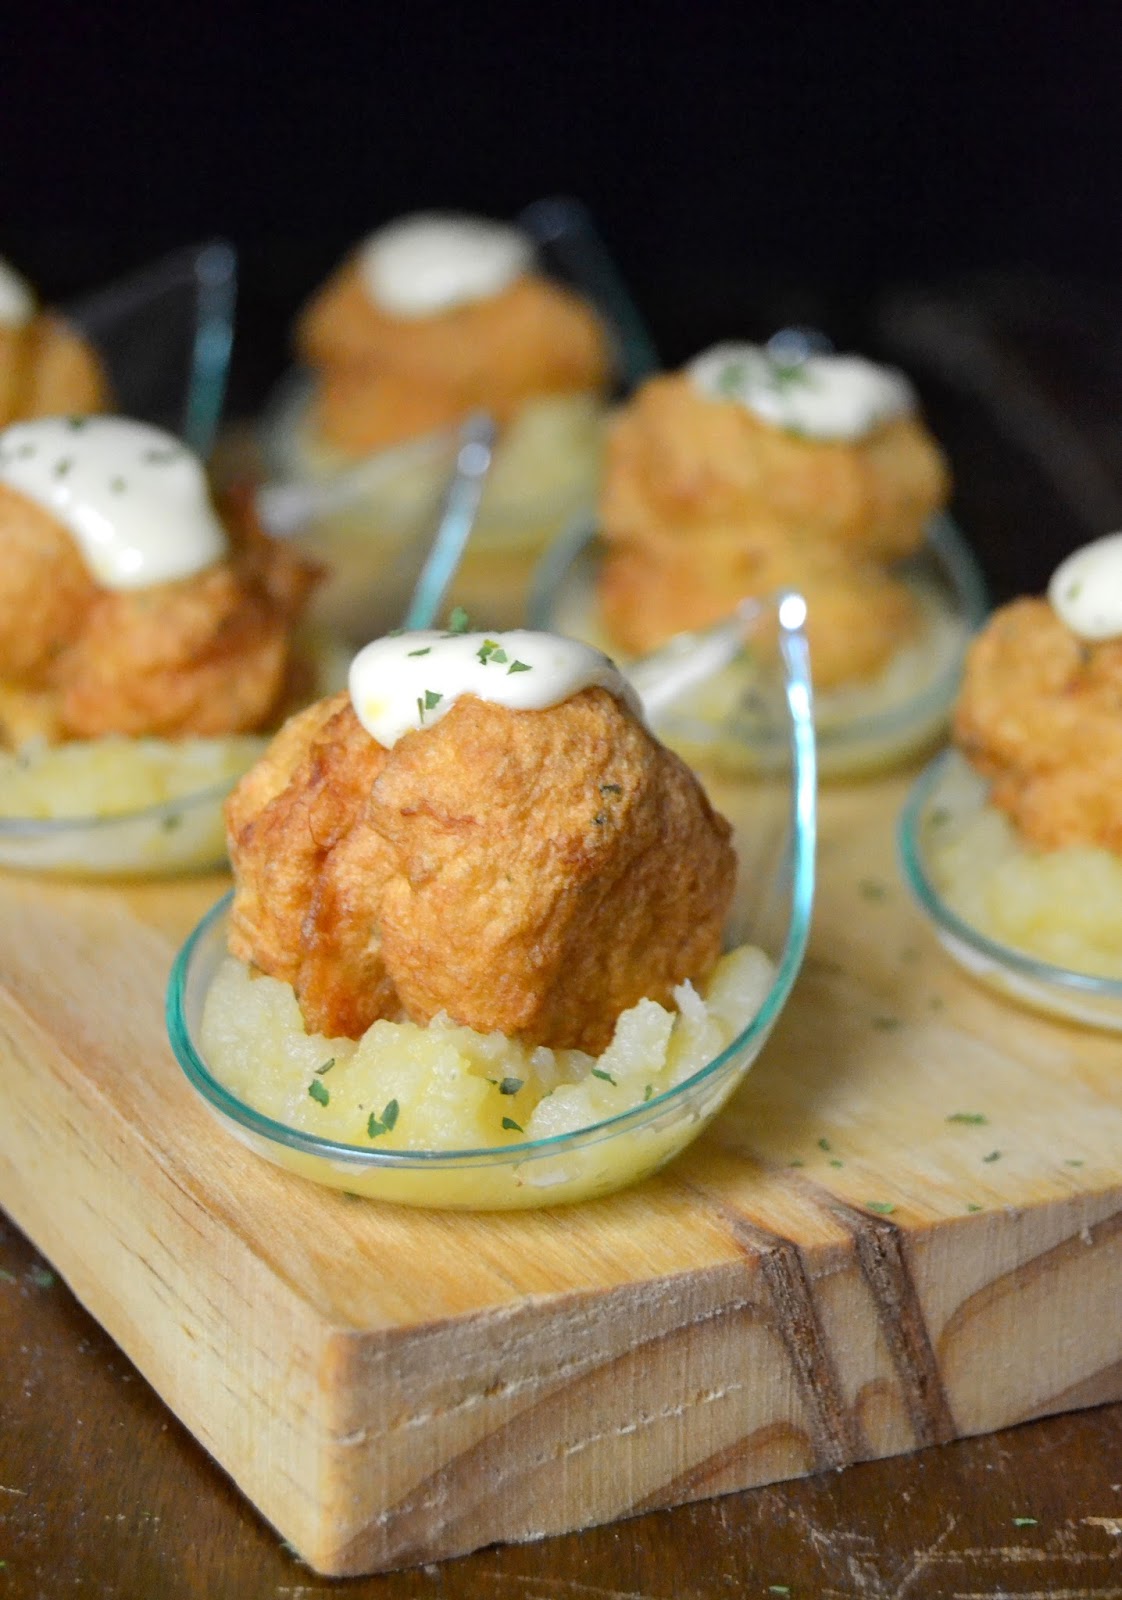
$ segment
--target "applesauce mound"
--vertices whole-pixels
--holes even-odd
[[[268,740],[265,736],[241,735],[181,741],[113,735],[55,745],[31,742],[15,753],[0,751],[0,818],[64,819],[118,816],[232,785],[262,752]]]
[[[1122,858],[1100,847],[1075,845],[1047,852],[1025,845],[1004,813],[980,802],[986,785],[963,764],[940,794],[943,805],[929,819],[927,859],[935,884],[948,906],[964,921],[993,940],[1065,969],[1122,980]]]
[[[619,1016],[612,1042],[598,1058],[579,1051],[525,1046],[499,1033],[481,1034],[439,1015],[427,1025],[377,1020],[358,1041],[307,1034],[292,987],[276,979],[256,975],[232,957],[222,962],[207,997],[201,1029],[202,1050],[212,1073],[231,1093],[279,1123],[344,1144],[386,1150],[445,1150],[489,1148],[571,1132],[645,1104],[691,1077],[727,1047],[757,1013],[774,980],[774,967],[760,950],[745,946],[723,956],[701,991],[688,982],[675,989],[676,1012],[645,999]]]

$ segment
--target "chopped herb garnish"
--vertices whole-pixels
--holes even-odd
[[[423,723],[424,719],[424,705],[422,697],[418,697],[416,701],[419,722]]]
[[[421,657],[431,653],[431,646],[425,647],[407,653],[408,657]]]
[[[800,1158],[795,1158],[788,1163],[788,1166],[792,1168],[800,1168],[804,1166],[804,1162]]]
[[[491,639],[485,639],[476,654],[481,664],[487,665],[492,659],[499,662],[500,658],[504,663],[508,658],[497,642]]]
[[[832,1147],[828,1139],[823,1137],[818,1140],[818,1147],[822,1150],[828,1152],[832,1149]]]
[[[613,1076],[609,1073],[594,1066],[591,1070],[591,1075],[596,1078],[616,1086],[616,1081]]]
[[[872,1026],[876,1029],[882,1031],[895,1031],[903,1026],[902,1019],[893,1016],[881,1015],[872,1018]]]
[[[66,477],[69,473],[74,464],[73,458],[63,457],[56,464],[54,470],[54,476],[60,479]]]
[[[497,647],[491,654],[490,660],[497,664],[504,664],[508,663],[510,659],[506,652],[501,647]]]
[[[444,694],[427,689],[424,693],[424,704],[426,710],[432,710],[440,703]]]
[[[967,1204],[967,1211],[971,1213],[979,1213],[983,1208],[980,1204],[971,1202]]]
[[[831,1158],[829,1165],[833,1168],[841,1168],[845,1165],[839,1158]]]
[[[985,1125],[989,1122],[985,1114],[969,1112],[956,1112],[949,1115],[945,1119],[948,1123],[970,1125]]]
[[[1012,1518],[1012,1522],[1015,1527],[1022,1527],[1037,1526],[1038,1522],[1036,1518],[1029,1516],[1020,1516]]]
[[[995,1150],[982,1158],[984,1162],[989,1163],[995,1162],[1001,1157],[1001,1150]]]
[[[789,1586],[778,1584],[769,1585],[768,1593],[778,1595],[790,1595],[791,1591]]]
[[[503,1129],[509,1131],[515,1131],[521,1133],[524,1131],[521,1125],[511,1118],[503,1116],[501,1124]]]
[[[599,785],[600,794],[611,794],[620,795],[624,792],[621,785],[617,783],[606,783]]]
[[[1081,1168],[1084,1164],[1084,1160],[1081,1158],[1065,1158],[1065,1165],[1074,1168]]]
[[[462,606],[457,605],[452,610],[449,616],[447,624],[448,631],[453,634],[461,634],[469,630],[469,616]]]
[[[896,1208],[892,1202],[871,1200],[866,1202],[867,1209],[868,1209],[879,1215],[888,1215],[893,1213]]]
[[[877,880],[869,879],[861,879],[858,885],[860,894],[868,900],[879,901],[885,899],[887,892],[886,886]]]
[[[654,1095],[653,1085],[648,1083],[644,1088],[643,1102],[646,1103],[650,1101]]]
[[[54,1286],[57,1280],[55,1273],[48,1268],[35,1263],[28,1269],[28,1277],[34,1286],[43,1289],[48,1289]]]
[[[500,1094],[507,1096],[512,1096],[517,1094],[524,1086],[524,1080],[514,1077],[509,1076],[503,1078],[498,1085]]]
[[[399,1110],[399,1104],[396,1098],[390,1100],[384,1108],[379,1119],[374,1113],[369,1114],[367,1129],[368,1136],[372,1139],[392,1130],[398,1120]]]
[[[933,826],[943,826],[951,820],[952,813],[948,807],[937,807],[932,810],[930,817],[930,824]]]
[[[164,831],[173,831],[182,824],[183,818],[181,813],[173,811],[166,814],[161,822],[161,826]]]
[[[332,1057],[325,1061],[322,1065],[315,1069],[316,1075],[321,1076],[327,1073],[335,1064],[336,1058]]]
[[[525,672],[531,670],[531,665],[516,659],[508,666],[508,676],[514,673]]]
[[[66,418],[68,428],[73,431],[79,431],[85,428],[88,424],[89,418],[84,416],[73,415]]]
[[[1066,599],[1069,601],[1074,601],[1078,599],[1082,591],[1083,586],[1081,581],[1075,581],[1066,589]]]
[[[325,1085],[315,1078],[308,1086],[308,1095],[322,1106],[326,1106],[329,1102],[330,1097],[329,1092]]]

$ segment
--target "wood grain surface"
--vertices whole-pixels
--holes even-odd
[[[162,985],[173,946],[219,885],[120,891],[0,881],[0,1198],[194,1433],[278,1528],[322,1571],[359,1572],[429,1560],[496,1539],[524,1539],[931,1444],[1122,1395],[1121,1079],[1117,1041],[1047,1023],[995,1001],[951,970],[901,893],[892,863],[891,822],[903,792],[898,782],[831,792],[824,814],[821,896],[812,955],[792,1005],[766,1055],[705,1139],[663,1175],[619,1197],[566,1211],[491,1217],[417,1213],[356,1202],[269,1169],[216,1130],[180,1079],[162,1038]]]

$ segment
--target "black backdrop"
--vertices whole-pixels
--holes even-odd
[[[507,215],[544,192],[574,192],[590,203],[670,361],[719,336],[758,335],[791,316],[825,321],[837,338],[860,340],[865,308],[892,283],[949,282],[984,268],[1029,268],[1113,286],[1122,252],[1122,14],[1116,6],[1043,0],[861,4],[593,3],[583,5],[304,3],[268,8],[231,4],[41,6],[0,2],[0,248],[57,297],[92,285],[172,244],[221,232],[240,244],[243,266],[235,402],[249,406],[282,364],[290,313],[348,243],[387,216],[418,206],[449,206]]]

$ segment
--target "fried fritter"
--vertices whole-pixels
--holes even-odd
[[[475,408],[484,408],[501,423],[509,422],[528,400],[541,396],[604,391],[610,378],[610,358],[605,333],[594,312],[569,290],[533,274],[523,275],[501,293],[425,317],[400,318],[381,311],[367,292],[357,259],[345,263],[304,311],[297,328],[297,350],[317,375],[312,427],[323,441],[351,454],[379,449],[455,423]]]
[[[991,784],[990,801],[1008,814],[1026,840],[1046,850],[1084,843],[1122,854],[1122,639],[1093,644],[1071,634],[1046,600],[1025,598],[999,609],[970,649],[954,724],[954,739],[972,764]]]
[[[43,311],[25,326],[14,328],[0,326],[0,428],[16,421],[68,413],[87,414],[106,410],[110,400],[108,380],[97,356],[80,334],[60,317]]]
[[[806,596],[815,680],[823,687],[872,677],[916,630],[918,611],[904,586],[888,576],[883,565],[913,552],[922,543],[924,522],[947,494],[947,475],[940,453],[922,426],[911,417],[892,420],[855,442],[805,439],[765,423],[737,401],[714,400],[698,392],[687,373],[650,379],[619,415],[611,430],[600,512],[608,550],[600,594],[605,622],[622,647],[637,654],[655,648],[676,632],[703,627],[725,616],[736,599],[794,586]]]
[[[7,485],[0,485],[0,670],[6,694],[3,730],[9,743],[20,741],[35,731],[52,740],[107,735],[213,736],[251,731],[267,724],[286,692],[292,629],[318,570],[281,545],[268,540],[247,521],[232,519],[233,548],[229,559],[188,578],[130,591],[104,589],[92,578],[70,533],[38,504]]]
[[[481,1032],[500,1031],[529,1043],[602,1051],[620,1013],[646,995],[667,1003],[677,982],[704,975],[716,959],[736,873],[729,829],[683,763],[653,739],[627,708],[602,689],[589,689],[546,711],[513,711],[464,695],[434,727],[406,734],[388,753],[375,744],[345,705],[321,725],[310,718],[298,730],[307,752],[296,761],[291,723],[265,775],[247,778],[229,805],[231,851],[237,882],[232,951],[260,969],[294,983],[308,1029],[357,1037],[377,1017],[402,1015],[423,1023],[441,1011]]]

